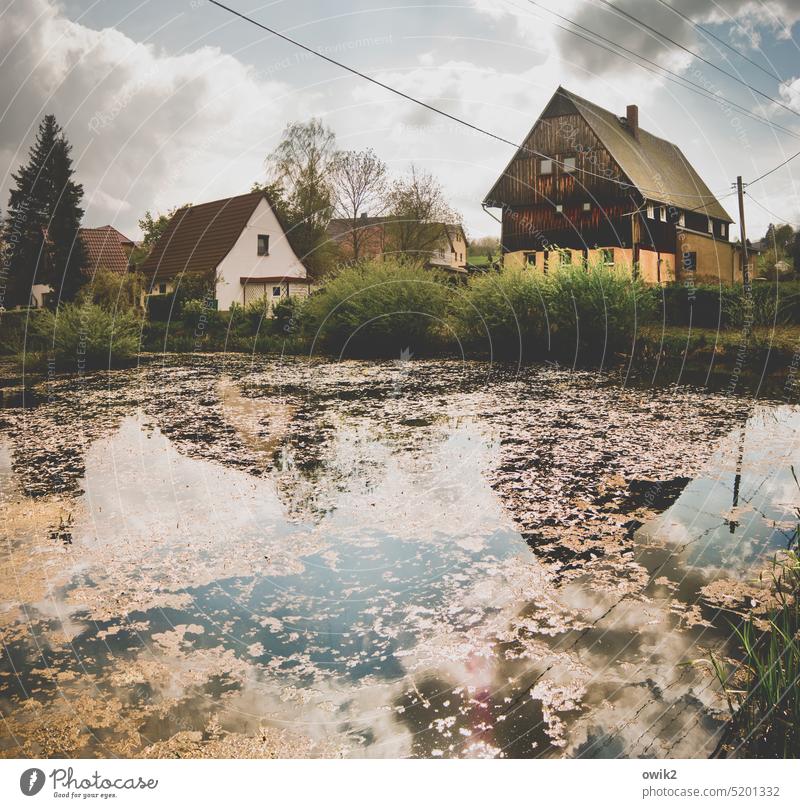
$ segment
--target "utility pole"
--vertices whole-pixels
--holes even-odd
[[[747,295],[750,285],[747,244],[746,237],[743,194],[744,195],[742,176],[738,176],[736,182],[736,187],[738,195],[739,214],[740,222],[740,236],[742,248],[742,260],[743,284]]]

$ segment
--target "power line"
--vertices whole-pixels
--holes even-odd
[[[800,156],[800,152],[797,152],[773,168],[762,174],[755,179],[748,182],[747,185],[751,185],[763,179],[781,168],[799,156]]]
[[[527,0],[527,2],[585,32],[596,38],[616,47],[655,67],[659,72],[626,57],[622,54],[603,44],[557,23],[551,23],[561,30],[603,49],[655,75],[673,82],[683,89],[688,90],[704,98],[710,99],[717,103],[722,102],[740,111],[741,114],[794,137],[800,139],[799,133],[772,121],[727,98],[723,95],[714,93],[698,84],[692,82],[679,74],[620,44],[540,4],[534,0]]]
[[[504,144],[548,160],[563,167],[564,163],[555,159],[550,156],[513,141],[434,106],[345,64],[334,59],[216,0],[209,0],[212,4],[313,55],[413,103]],[[757,182],[776,171],[800,155],[799,151],[773,168],[748,183],[750,185]],[[583,168],[584,173],[594,176],[626,188],[631,187],[630,183],[617,180]],[[673,194],[679,197],[718,200],[717,194]],[[559,27],[574,35],[591,42],[588,38],[576,32],[554,23]],[[663,193],[663,189],[638,188],[642,192]],[[707,206],[702,204],[690,210],[698,210]],[[539,5],[533,0],[527,0],[534,5]],[[800,137],[797,133],[787,130],[791,134]],[[605,47],[599,43],[593,42],[599,47]],[[731,193],[718,198],[725,199]],[[569,20],[572,25],[579,25]],[[596,36],[600,35],[589,32]]]
[[[665,0],[658,0],[656,1],[687,22],[706,36],[713,39],[738,56],[748,62],[771,78],[782,82],[781,77],[775,73],[767,69],[757,62],[735,48],[729,43],[690,18],[689,16],[673,6]]]
[[[564,167],[564,163],[555,159],[551,156],[530,148],[523,144],[518,144],[502,136],[434,106],[345,64],[270,27],[216,0],[209,0],[212,4],[299,48],[391,93],[506,145],[544,159],[550,160],[555,164]],[[663,189],[651,189],[634,186],[630,183],[610,178],[605,175],[586,169],[581,169],[584,173],[627,188],[637,187],[640,192],[662,193]],[[674,194],[674,196],[703,199],[716,199],[715,194]]]
[[[771,216],[778,220],[790,225],[791,227],[791,222],[769,210],[769,209],[752,196],[749,194],[747,194],[748,198],[767,213]]]
[[[785,104],[766,93],[758,89],[734,74],[715,64],[711,61],[639,19],[628,12],[614,5],[607,0],[596,0],[611,9],[617,14],[625,17],[640,26],[648,30],[656,36],[674,45],[694,57],[761,96],[795,115],[800,116],[800,112]]]

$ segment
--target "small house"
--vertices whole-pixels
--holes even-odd
[[[202,274],[214,279],[214,302],[219,310],[228,311],[234,303],[243,306],[265,298],[268,308],[284,298],[308,296],[309,282],[305,267],[288,241],[283,228],[266,197],[261,191],[182,208],[175,212],[165,230],[140,268],[152,296],[173,294],[185,277]]]
[[[353,260],[357,244],[359,259],[378,258],[403,252],[397,249],[393,229],[397,227],[397,220],[390,216],[372,217],[363,215],[357,219],[337,218],[331,219],[328,228],[328,238],[336,243],[343,260]],[[468,242],[462,225],[436,222],[419,227],[431,228],[431,235],[425,234],[422,239],[426,244],[425,263],[429,267],[459,274],[466,274]]]

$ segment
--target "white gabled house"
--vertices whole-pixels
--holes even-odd
[[[279,221],[263,192],[255,192],[176,210],[166,229],[141,267],[151,294],[172,294],[186,275],[216,273],[216,308],[227,312],[234,303],[244,306],[265,296],[270,307],[283,298],[308,296],[309,282],[305,267],[293,250]]]

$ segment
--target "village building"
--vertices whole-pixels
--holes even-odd
[[[502,246],[505,264],[530,267],[543,271],[563,263],[605,264],[630,268],[650,283],[742,282],[742,250],[729,240],[732,219],[677,146],[639,127],[638,106],[630,105],[621,117],[559,87],[498,180],[483,200],[484,207],[502,208]]]
[[[341,218],[331,219],[328,228],[328,238],[337,245],[341,258],[346,261],[354,259],[354,243],[353,232],[357,233],[358,250],[360,259],[380,258],[395,253],[391,231],[396,222],[395,218],[389,216],[371,217],[364,214],[354,223],[353,219]],[[457,274],[467,274],[467,237],[461,225],[436,222],[430,225],[440,231],[430,250],[426,251],[425,260],[427,266]]]
[[[215,279],[215,305],[219,310],[228,311],[234,303],[243,306],[264,298],[268,308],[287,297],[304,297],[308,295],[309,285],[306,269],[288,241],[283,228],[263,192],[254,192],[238,196],[183,208],[175,212],[165,230],[140,268],[152,295],[168,295],[174,292],[185,276],[205,274]]]
[[[80,228],[78,234],[83,246],[87,264],[83,267],[83,274],[90,280],[100,269],[122,274],[128,271],[131,253],[136,243],[109,224],[96,228]],[[53,292],[52,288],[45,284],[32,284],[30,305],[36,308],[40,308],[46,305]]]

